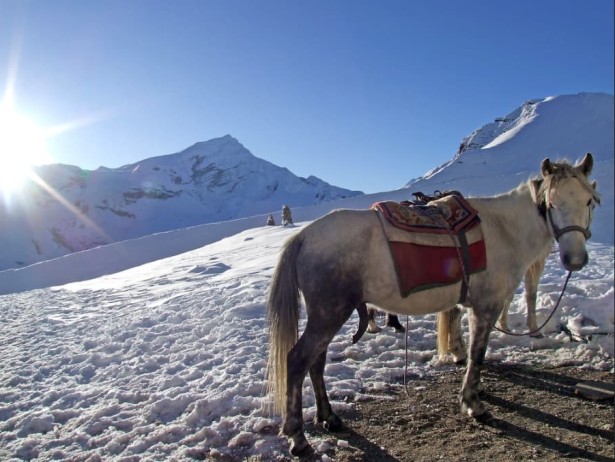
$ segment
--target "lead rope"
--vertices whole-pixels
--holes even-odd
[[[405,357],[404,380],[404,389],[407,396],[410,396],[408,389],[407,377],[408,373],[408,347],[409,317],[410,316],[406,315],[406,321],[405,344]]]
[[[551,312],[547,318],[540,326],[533,330],[525,332],[519,333],[512,332],[505,329],[500,329],[494,322],[493,328],[498,331],[507,335],[515,336],[519,337],[526,336],[530,336],[541,331],[551,319],[555,313],[562,299],[568,284],[570,278],[572,273],[573,272],[569,271],[566,278],[563,286],[557,301]],[[556,233],[553,229],[553,225],[552,221],[548,218],[549,212],[545,203],[545,209],[547,210],[544,217],[547,223],[551,225],[551,229]],[[504,307],[504,309],[508,309],[510,307]],[[589,232],[590,236],[592,234]]]
[[[522,336],[531,335],[536,333],[542,330],[550,320],[559,306],[565,292],[567,285],[572,273],[573,272],[569,271],[565,280],[563,287],[556,303],[550,314],[540,327],[534,330],[526,332],[521,333],[517,333],[513,332],[503,329],[498,328],[495,324],[493,328],[502,333],[513,336]],[[508,310],[508,307],[504,308]]]

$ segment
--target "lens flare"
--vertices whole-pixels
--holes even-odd
[[[26,182],[31,176],[33,166],[52,162],[47,152],[45,144],[46,135],[44,130],[31,120],[7,108],[0,108],[0,189],[5,197],[15,194]]]

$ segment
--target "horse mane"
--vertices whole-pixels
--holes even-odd
[[[535,202],[539,201],[549,207],[548,199],[550,190],[558,184],[562,180],[566,178],[576,178],[587,192],[591,195],[593,200],[600,205],[600,196],[595,188],[595,183],[591,184],[588,178],[578,167],[571,164],[565,160],[550,163],[551,172],[548,176],[536,177],[529,180],[530,189],[535,189]],[[533,183],[534,188],[531,187]]]

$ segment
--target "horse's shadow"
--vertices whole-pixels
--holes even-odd
[[[491,364],[486,371],[485,377],[495,377],[501,381],[508,381],[524,388],[541,391],[561,396],[565,398],[580,399],[575,394],[575,387],[581,380],[577,377],[541,370],[539,374],[531,366]],[[484,392],[481,399],[495,407],[509,411],[521,416],[544,424],[548,426],[564,429],[578,433],[600,437],[609,440],[613,440],[613,432],[572,421],[531,407],[525,406],[517,401],[507,400],[488,392]],[[591,460],[602,461],[612,461],[612,458],[599,455],[585,449],[579,448],[542,434],[521,427],[496,416],[490,414],[480,421],[485,425],[498,430],[510,437],[524,440],[534,445],[538,440],[543,447],[560,453]]]
[[[613,458],[600,455],[584,449],[562,442],[550,437],[524,428],[490,415],[480,421],[485,425],[498,430],[509,437],[526,441],[530,444],[534,444],[538,441],[545,448],[570,457],[575,457],[602,462],[613,461]],[[493,405],[509,409],[528,418],[541,421],[550,426],[556,426],[587,434],[599,434],[602,438],[612,439],[613,435],[611,432],[576,423],[527,407],[486,394],[483,399]]]
[[[375,462],[401,462],[401,460],[393,456],[380,446],[368,439],[362,434],[345,425],[342,431],[338,433],[330,433],[324,430],[320,425],[316,425],[312,422],[306,422],[305,427],[306,433],[316,436],[330,436],[336,439],[343,439],[350,443],[354,456],[349,455],[349,460],[357,460]],[[313,453],[300,458],[300,462],[320,462],[322,459],[322,454]],[[346,419],[360,418],[359,412],[352,410],[348,410],[343,413]]]
[[[496,384],[491,392],[487,390],[481,393],[481,398],[490,405],[491,411],[479,420],[480,424],[494,429],[505,438],[518,440],[530,445],[538,445],[544,449],[563,456],[598,461],[613,461],[612,457],[608,457],[579,446],[565,442],[533,429],[529,429],[506,416],[513,415],[536,422],[542,425],[590,436],[597,436],[609,441],[613,440],[613,431],[599,428],[550,413],[532,406],[526,406],[518,401],[498,396],[498,388]],[[488,381],[504,383],[508,381],[519,387],[553,395],[560,399],[581,399],[575,393],[575,386],[581,381],[578,377],[544,370],[537,370],[531,366],[487,363],[483,371],[483,377]],[[363,435],[347,427],[343,431],[349,434],[349,439],[354,447],[370,455],[370,460],[392,462],[400,460],[387,452],[376,443],[370,441]],[[604,401],[605,406],[612,405],[613,399]],[[359,419],[365,417],[358,414],[354,416]]]
[[[536,369],[530,366],[489,363],[485,371],[484,377],[493,377],[499,380],[506,380],[526,388],[537,390],[542,390],[550,393],[559,394],[566,397],[575,397],[574,387],[582,380],[576,377],[547,371],[541,369],[538,375]]]

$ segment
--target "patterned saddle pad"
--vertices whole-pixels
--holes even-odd
[[[376,203],[371,207],[378,213],[388,240],[391,253],[396,269],[401,296],[406,297],[415,292],[445,285],[457,283],[463,279],[463,273],[460,255],[465,254],[466,262],[465,270],[468,275],[485,270],[487,266],[485,245],[479,215],[461,195],[450,195],[424,205],[414,205],[389,201]],[[463,232],[463,239],[459,238]]]
[[[402,202],[384,201],[373,204],[372,208],[378,210],[390,224],[400,229],[411,232],[442,234],[458,233],[460,231],[471,228],[480,222],[477,211],[473,209],[464,197],[460,195],[450,195],[431,202],[426,205],[414,205],[408,202]]]

